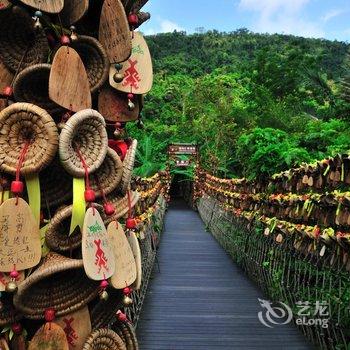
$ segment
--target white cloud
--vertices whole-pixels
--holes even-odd
[[[281,0],[240,0],[239,5],[239,10],[256,12],[258,16],[257,20],[252,29],[257,32],[280,33],[291,34],[309,37],[324,37],[325,34],[321,26],[317,23],[306,20],[301,17],[301,11],[311,0],[295,0],[291,1]]]
[[[326,22],[330,21],[330,20],[343,14],[347,12],[347,11],[339,9],[333,9],[325,14],[322,18],[323,21]]]
[[[158,18],[156,20],[152,22],[152,27],[149,27],[145,25],[144,34],[147,35],[154,35],[158,33],[164,33],[178,31],[184,31],[185,29],[181,27],[176,23],[166,19]]]
[[[167,32],[172,32],[176,30],[177,31],[183,31],[184,29],[177,24],[169,20],[161,20],[160,25],[160,32],[166,33]]]

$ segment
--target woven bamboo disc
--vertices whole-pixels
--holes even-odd
[[[43,170],[39,175],[40,180],[41,200],[44,207],[49,206],[58,206],[68,201],[72,198],[72,179],[70,175],[66,172],[64,170],[60,164],[58,157],[55,157],[48,167]]]
[[[91,175],[90,182],[91,187],[95,192],[97,198],[102,197],[102,193],[101,188],[106,196],[107,195],[116,189],[120,182],[122,177],[123,171],[123,163],[118,155],[115,151],[110,148],[108,148],[107,154],[102,164],[92,176]]]
[[[108,147],[108,140],[104,118],[96,111],[91,109],[87,109],[78,112],[70,118],[62,129],[59,139],[59,153],[61,162],[66,171],[73,176],[78,177],[84,177],[85,174],[82,162],[76,150],[78,148],[89,170],[89,173],[92,173],[100,167],[105,158]]]
[[[91,334],[84,344],[83,350],[126,350],[125,344],[118,334],[111,330],[112,329],[103,328],[102,329],[98,329],[91,333]]]
[[[129,322],[122,322],[124,323],[118,321],[113,324],[112,328],[120,337],[124,342],[127,350],[139,350],[139,346],[134,326]]]
[[[46,233],[45,238],[46,243],[49,248],[56,252],[64,252],[72,250],[79,248],[81,244],[82,236],[80,229],[77,227],[73,233],[69,236],[70,223],[72,214],[72,210],[73,206],[69,205],[58,209],[48,225]]]
[[[115,192],[117,191],[113,191],[112,193],[107,196],[107,202],[109,202],[113,204],[116,210],[115,214],[111,216],[107,216],[103,214],[102,215],[103,220],[105,224],[106,225],[115,220],[117,220],[127,214],[129,209],[128,204],[128,199],[127,195],[126,195],[122,197]],[[131,207],[132,208],[136,205],[140,197],[140,194],[136,191],[131,191],[130,193]]]
[[[43,319],[45,310],[50,307],[54,308],[58,317],[68,314],[85,306],[98,295],[99,288],[97,283],[87,278],[83,268],[83,261],[69,258],[50,252],[43,260],[38,268],[18,286],[18,291],[14,298],[14,305],[20,311],[29,319]]]
[[[103,300],[99,300],[91,309],[90,313],[91,317],[92,328],[95,329],[106,327],[110,324],[115,321],[117,311],[123,307],[122,300],[122,294],[121,290],[117,290],[113,288],[109,288],[108,291],[109,298],[107,303]]]
[[[15,174],[19,156],[25,144],[29,141],[30,145],[21,169],[21,174],[24,175],[38,173],[51,162],[55,155],[58,147],[58,131],[55,122],[45,110],[32,104],[26,103],[14,103],[0,112],[0,169],[11,174]]]
[[[14,97],[17,102],[27,102],[32,103],[46,110],[51,116],[63,114],[65,110],[50,99],[48,94],[49,78],[51,66],[50,64],[37,64],[26,68],[19,73],[16,78],[13,85]]]
[[[23,69],[27,67],[38,63],[42,63],[46,61],[49,53],[49,48],[46,36],[44,30],[38,31],[34,30],[33,20],[29,14],[23,9],[16,6],[14,7],[0,12],[0,20],[2,28],[0,32],[0,55],[4,64],[13,72],[17,71],[19,67]]]
[[[70,46],[77,51],[85,67],[90,85],[91,93],[96,92],[106,81],[108,77],[109,73],[110,64],[105,50],[98,40],[92,37],[80,35],[77,40],[72,42]]]
[[[127,190],[129,189],[132,176],[132,174],[134,166],[137,147],[137,141],[138,140],[134,139],[131,144],[128,150],[124,160],[123,163],[123,173],[121,182],[120,187],[120,191],[122,194],[126,194]]]
[[[14,323],[18,321],[22,318],[21,314],[17,311],[13,305],[12,301],[12,297],[10,294],[6,293],[2,293],[1,300],[2,306],[0,312],[0,326],[2,326]]]

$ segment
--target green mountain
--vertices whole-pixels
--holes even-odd
[[[129,127],[133,137],[152,139],[146,143],[158,152],[144,151],[148,155],[153,154],[147,161],[154,170],[165,160],[161,154],[167,142],[196,142],[201,146],[202,164],[219,176],[246,176],[251,178],[270,175],[303,162],[309,162],[350,149],[349,125],[350,107],[342,78],[350,77],[347,60],[348,44],[340,42],[283,35],[256,34],[243,29],[230,33],[220,33],[216,31],[191,35],[181,32],[162,34],[147,37],[154,63],[154,87],[147,97],[142,116],[147,129],[140,131],[134,126]]]

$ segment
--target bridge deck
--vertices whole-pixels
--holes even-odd
[[[261,309],[257,298],[265,297],[247,278],[218,244],[212,236],[207,232],[199,216],[182,202],[176,201],[170,206],[165,223],[165,230],[159,250],[160,273],[155,269],[138,326],[138,334],[141,350],[151,350],[242,349],[310,349],[311,347],[293,325],[282,325],[272,329],[263,326],[259,321],[257,315]]]

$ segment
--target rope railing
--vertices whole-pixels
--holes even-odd
[[[345,155],[336,157],[288,171],[260,181],[250,181],[246,179],[221,179],[213,176],[197,167],[194,185],[194,198],[201,216],[208,228],[223,247],[233,258],[273,301],[286,303],[292,311],[295,323],[301,328],[305,335],[321,348],[328,349],[346,349],[350,341],[350,316],[349,312],[350,292],[349,274],[350,268],[349,249],[350,235],[350,195],[349,188],[350,180],[349,157]],[[319,314],[322,308],[323,314]]]

